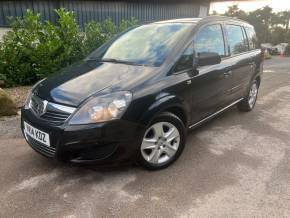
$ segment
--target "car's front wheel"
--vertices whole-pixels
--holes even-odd
[[[180,155],[184,149],[186,137],[186,133],[184,125],[182,121],[178,117],[171,113],[165,112],[156,117],[146,130],[143,139],[141,146],[140,144],[138,161],[140,165],[147,169],[152,170],[158,170],[166,167],[172,164]]]

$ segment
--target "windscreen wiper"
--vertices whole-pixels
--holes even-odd
[[[93,61],[104,62],[119,63],[127,64],[132,65],[145,66],[147,66],[143,64],[139,64],[135,62],[129,61],[120,60],[112,58],[93,58],[89,59],[85,59],[88,61]]]

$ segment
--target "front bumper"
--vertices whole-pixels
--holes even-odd
[[[26,140],[31,147],[39,153],[47,157],[53,158],[64,161],[69,161],[75,163],[91,163],[108,164],[116,162],[132,160],[136,155],[146,127],[133,122],[122,120],[116,120],[104,123],[83,125],[66,125],[68,124],[57,125],[41,119],[34,114],[31,110],[23,108],[21,114],[21,128]],[[24,121],[38,129],[49,134],[51,146],[48,147],[38,142],[24,133],[23,129]]]

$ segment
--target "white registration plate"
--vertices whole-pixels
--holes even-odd
[[[49,134],[46,133],[42,131],[37,129],[38,128],[35,128],[29,124],[25,122],[24,123],[24,130],[25,134],[29,135],[31,137],[37,141],[49,147],[50,147],[50,141]]]

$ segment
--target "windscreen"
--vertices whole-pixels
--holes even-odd
[[[183,34],[191,28],[193,24],[189,23],[177,23],[159,24],[150,24],[136,27],[123,33],[107,43],[92,53],[87,59],[111,60],[134,63],[141,65],[145,65],[158,66],[162,64],[169,53],[171,48],[175,45]]]

